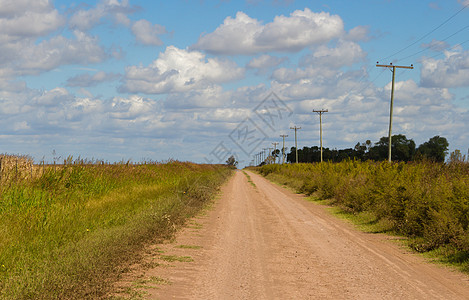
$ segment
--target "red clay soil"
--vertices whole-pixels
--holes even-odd
[[[421,257],[410,253],[389,236],[359,232],[352,225],[331,215],[320,205],[306,201],[304,197],[267,181],[259,175],[248,172],[256,187],[252,186],[242,171],[238,171],[222,189],[222,193],[212,208],[203,215],[193,220],[189,226],[178,233],[175,241],[149,247],[146,262],[152,261],[154,268],[138,268],[127,274],[118,286],[122,287],[133,282],[134,288],[144,292],[143,299],[469,299],[469,277],[441,266],[428,263]],[[138,288],[135,282],[143,282],[143,287]]]

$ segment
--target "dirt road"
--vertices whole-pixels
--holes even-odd
[[[212,209],[197,219],[179,234],[174,242],[157,246],[158,252],[153,253],[153,258],[161,264],[146,271],[141,276],[160,283],[146,287],[145,298],[152,299],[469,299],[469,277],[453,272],[440,266],[428,264],[420,257],[409,253],[389,237],[358,232],[349,224],[330,215],[322,206],[308,202],[302,197],[269,182],[257,174],[248,173],[256,187],[250,184],[247,178],[240,170],[222,189],[222,194]]]

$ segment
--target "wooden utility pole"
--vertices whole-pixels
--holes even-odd
[[[297,130],[301,129],[301,127],[297,127],[296,124],[294,127],[290,127],[290,129],[294,129],[295,131],[295,141],[296,157],[296,163],[298,163],[298,155],[297,140]]]
[[[277,145],[279,144],[278,142],[275,142],[271,144],[274,145],[274,150],[273,154],[274,152],[273,156],[274,160],[274,165],[276,162],[276,155]]]
[[[395,74],[396,68],[413,69],[413,65],[409,66],[396,66],[391,63],[388,65],[380,65],[378,61],[376,67],[383,67],[390,68],[392,72],[392,82],[391,97],[390,112],[389,131],[389,135],[388,156],[388,161],[391,162],[391,152],[392,132],[392,122],[393,110],[394,92]]]
[[[328,109],[323,109],[321,110],[313,110],[313,112],[315,112],[319,114],[320,120],[320,161],[323,162],[323,153],[322,136],[322,114],[328,112]]]
[[[288,137],[288,135],[281,135],[279,136],[283,138],[282,156],[282,164],[286,163],[285,162],[285,137]]]

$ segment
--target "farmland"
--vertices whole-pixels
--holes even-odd
[[[28,157],[2,156],[0,196],[0,299],[32,299],[95,298],[103,295],[111,282],[127,264],[136,259],[135,253],[147,243],[171,237],[176,229],[208,203],[232,171],[224,165],[201,165],[172,161],[164,163],[144,163],[136,165],[129,163],[109,164],[70,159],[62,165],[34,165]]]
[[[329,204],[339,207],[343,211],[371,226],[375,232],[387,232],[407,237],[411,248],[419,252],[430,252],[440,257],[443,261],[455,264],[468,273],[469,269],[469,164],[460,162],[446,164],[429,162],[405,163],[344,161],[339,163],[294,164],[282,165],[266,165],[256,169],[264,176],[281,184],[289,186],[298,192],[310,195],[317,199],[327,200]]]

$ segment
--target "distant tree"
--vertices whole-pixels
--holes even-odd
[[[414,157],[416,150],[415,142],[411,139],[407,139],[405,135],[393,135],[391,139],[391,160],[396,161],[412,161]],[[375,146],[371,147],[369,153],[369,158],[375,160],[384,160],[388,159],[388,149],[389,141],[388,137],[381,137],[380,141],[375,144]]]
[[[422,144],[418,147],[416,152],[418,157],[429,159],[438,162],[444,162],[445,158],[448,153],[448,148],[449,144],[446,138],[438,136],[433,136],[429,141]]]
[[[356,150],[351,148],[343,149],[338,150],[336,149],[323,148],[323,160],[326,161],[339,162],[348,159],[362,159],[362,155]],[[303,147],[303,149],[298,149],[298,161],[300,162],[307,163],[320,162],[320,149],[317,145],[312,147]],[[295,162],[295,147],[291,147],[291,152],[287,154],[287,162]]]
[[[271,156],[272,156],[274,161],[276,161],[278,157],[279,158],[280,157],[280,153],[281,153],[280,149],[274,149],[276,150],[272,151]]]
[[[312,146],[314,147],[303,147],[303,149],[299,149],[298,152],[298,158],[299,162],[303,162],[307,163],[318,162],[320,161],[320,148],[316,146]]]
[[[226,163],[229,167],[230,166],[236,167],[238,163],[235,158],[234,155],[232,155],[227,159]]]
[[[465,163],[469,162],[469,151],[468,149],[468,154],[467,156],[462,154],[460,150],[457,149],[452,152],[451,153],[449,159],[449,163]]]
[[[292,163],[296,162],[296,156],[295,158],[296,153],[295,152],[296,148],[295,147],[291,147],[290,152],[291,153],[287,153],[286,158],[287,162]]]
[[[369,159],[378,161],[385,160],[388,158],[388,138],[386,137],[382,137],[379,142],[375,143],[374,145],[370,147],[368,154]]]
[[[357,159],[365,161],[366,160],[370,159],[370,150],[372,146],[372,144],[371,140],[366,140],[366,142],[359,144],[361,143],[357,143],[354,148],[354,157]]]
[[[420,157],[426,157],[435,161],[443,162],[448,152],[448,142],[444,137],[436,136],[432,138],[427,142],[421,145],[417,149],[415,143],[412,139],[408,139],[405,135],[400,134],[392,136],[391,153],[391,159],[394,161],[412,161]],[[348,159],[353,159],[365,161],[370,160],[382,161],[388,159],[388,137],[381,137],[379,141],[374,144],[369,140],[363,143],[357,143],[354,148],[340,149],[335,149],[323,148],[323,161],[339,162]],[[298,149],[298,161],[305,163],[320,162],[320,149],[317,145],[310,147],[303,147],[303,149]],[[287,162],[292,163],[296,161],[295,147],[291,147],[290,152],[286,154]],[[457,160],[457,152],[453,158]]]

